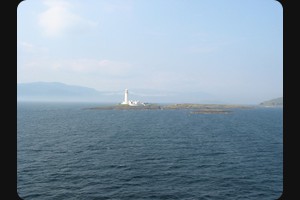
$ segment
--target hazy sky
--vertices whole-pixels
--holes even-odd
[[[210,94],[220,101],[231,103],[255,103],[282,96],[283,92],[283,9],[280,3],[274,0],[133,0],[26,0],[19,5],[17,12],[18,17],[17,30],[18,53],[17,78],[18,83],[41,81],[56,82],[91,87],[101,91],[122,91],[126,88],[133,90],[137,89],[169,91],[183,91],[189,95],[202,92]]]

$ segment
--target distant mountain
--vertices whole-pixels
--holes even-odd
[[[72,85],[68,85],[63,83],[55,82],[34,82],[30,83],[21,83],[17,84],[17,101],[51,101],[62,102],[60,101],[69,102],[94,102],[121,103],[124,99],[124,90],[118,91],[98,91],[92,88],[85,87]],[[129,88],[129,100],[137,100],[148,103],[218,103],[212,95],[205,93],[199,91],[191,93],[182,91],[165,91],[157,89],[158,90],[153,89]]]
[[[91,101],[102,102],[119,101],[117,100],[123,97],[120,95],[110,95],[96,90],[91,88],[79,86],[65,84],[57,82],[35,82],[31,83],[23,83],[17,84],[17,99],[20,101]]]
[[[283,106],[283,97],[278,97],[280,98],[276,98],[271,100],[265,101],[259,104],[262,106]]]

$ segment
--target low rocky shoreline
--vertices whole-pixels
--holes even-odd
[[[219,109],[204,109],[200,110],[197,110],[189,112],[192,114],[228,114],[232,112],[232,110],[227,110],[223,109],[225,110]]]
[[[103,106],[88,108],[86,109],[97,110],[171,110],[186,109],[191,110],[191,114],[228,114],[232,112],[231,108],[232,109],[250,109],[254,107],[254,106],[235,105],[217,104],[168,104],[164,105],[158,104],[147,104],[143,106],[131,106],[119,104],[117,105],[107,106]]]

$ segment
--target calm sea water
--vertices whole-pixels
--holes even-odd
[[[238,109],[228,115],[216,114],[192,114],[187,110],[87,110],[82,108],[96,106],[91,104],[18,103],[17,114],[17,189],[19,196],[25,200],[82,199],[119,199],[123,200],[148,199],[231,199],[264,199],[268,200],[280,198],[283,188],[283,172],[282,167],[283,153],[283,108],[259,108],[246,110]]]

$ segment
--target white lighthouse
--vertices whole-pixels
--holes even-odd
[[[125,100],[121,103],[124,104],[128,105],[128,89],[125,89],[124,99]]]
[[[121,104],[125,105],[134,106],[145,106],[145,104],[139,101],[133,100],[128,100],[128,89],[125,89],[124,100]]]

